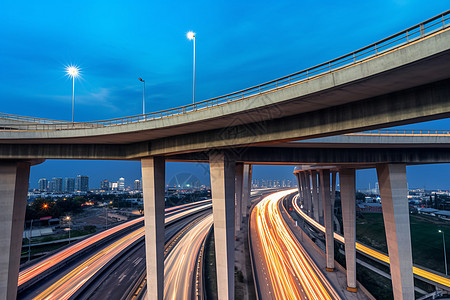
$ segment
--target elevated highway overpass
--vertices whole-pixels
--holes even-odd
[[[173,154],[200,151],[214,148],[237,147],[328,136],[449,117],[450,110],[450,41],[449,12],[445,13],[364,48],[325,63],[273,81],[233,93],[194,104],[145,115],[94,122],[74,123],[6,115],[0,116],[0,158],[11,159],[44,158],[83,158],[83,154],[94,159],[137,159],[148,156]]]
[[[391,180],[390,173],[406,175],[402,169],[390,168],[395,163],[421,163],[449,161],[446,148],[437,156],[424,160],[424,147],[363,149],[351,146],[322,148],[305,147],[291,141],[318,138],[448,117],[450,110],[450,10],[433,18],[373,44],[333,60],[279,79],[240,91],[194,104],[145,115],[103,121],[76,123],[0,114],[0,218],[2,222],[0,236],[4,250],[0,257],[0,299],[15,299],[21,237],[23,225],[30,164],[47,159],[98,159],[141,160],[145,209],[148,285],[151,299],[162,299],[163,291],[164,191],[165,160],[209,161],[210,165],[216,250],[219,299],[233,299],[235,204],[235,194],[239,198],[237,206],[243,208],[243,215],[247,209],[251,168],[247,163],[336,164],[352,168],[353,164],[377,164],[380,168],[381,180]],[[395,283],[396,299],[409,299],[409,286]],[[398,265],[391,263],[391,268],[402,278],[409,278]],[[402,197],[392,196],[392,189],[386,188],[384,193],[399,202]],[[329,173],[322,171],[322,179],[329,182]],[[391,183],[404,189],[402,180]],[[242,184],[235,186],[237,177]],[[395,224],[396,211],[392,216]]]

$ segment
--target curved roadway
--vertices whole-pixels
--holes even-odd
[[[279,202],[286,196],[293,193],[293,189],[272,194],[263,198],[254,208],[251,215],[251,231],[252,249],[254,260],[253,264],[255,269],[261,295],[262,299],[339,299],[338,295],[334,289],[297,240],[288,227],[283,218],[279,209]]]

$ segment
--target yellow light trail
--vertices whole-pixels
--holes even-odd
[[[113,258],[139,239],[145,235],[144,227],[141,227],[103,249],[99,251],[49,287],[36,297],[33,299],[44,299],[48,300],[55,299],[61,300],[68,299],[84,284],[106,265]],[[173,221],[173,220],[211,207],[213,204],[208,204],[175,213],[165,218],[166,223]]]
[[[450,279],[444,277],[418,267],[413,266],[413,273],[419,276],[445,286],[450,287]],[[384,262],[388,264],[390,263],[388,256],[378,251],[372,249],[360,243],[356,242],[355,244],[356,250],[357,250],[378,260]],[[298,214],[314,227],[320,231],[325,232],[325,228],[320,224],[303,212],[296,201],[297,197],[294,197],[292,201],[294,208]],[[343,236],[337,233],[334,233],[334,238],[340,242],[344,244],[345,240]]]
[[[325,278],[317,274],[318,268],[312,265],[312,261],[293,235],[284,221],[278,206],[279,201],[285,196],[293,192],[291,191],[284,191],[275,193],[264,198],[259,204],[255,206],[256,224],[256,230],[260,243],[274,293],[275,299],[328,299],[339,298],[328,282],[326,288],[324,285]],[[300,285],[303,290],[303,294],[300,290]]]

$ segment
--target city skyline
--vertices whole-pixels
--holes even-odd
[[[92,161],[76,161],[78,167],[74,168],[73,176],[63,176],[58,174],[67,174],[65,161],[57,160],[52,160],[47,162],[50,166],[43,164],[31,167],[29,189],[38,188],[38,179],[45,178],[50,179],[54,177],[71,177],[75,178],[77,174],[83,174],[90,177],[90,188],[96,189],[100,187],[100,182],[106,179],[111,182],[118,181],[121,177],[125,178],[125,186],[133,187],[136,179],[141,180],[140,162],[112,161],[102,161],[96,163]],[[418,188],[450,190],[450,177],[444,176],[438,176],[435,174],[450,174],[450,165],[446,164],[434,164],[430,165],[407,166],[408,182],[410,188]],[[174,176],[181,173],[191,173],[200,179],[201,184],[209,185],[209,166],[205,163],[175,163],[166,163],[166,186]],[[295,177],[293,174],[294,166],[279,166],[253,165],[253,179],[289,180],[294,181]],[[357,170],[356,188],[361,190],[368,189],[370,185],[374,186],[377,181],[376,169]],[[89,168],[89,164],[100,165],[101,168]],[[89,174],[82,170],[90,170]],[[267,177],[269,173],[273,177]]]

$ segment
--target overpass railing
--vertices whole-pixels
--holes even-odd
[[[406,135],[410,136],[411,135],[420,136],[441,135],[450,136],[450,130],[408,130],[400,129],[396,130],[392,129],[388,129],[384,130],[376,130],[354,133],[344,134],[347,135]]]
[[[332,60],[298,72],[255,86],[235,92],[196,103],[162,111],[146,114],[100,121],[69,123],[71,122],[58,121],[35,118],[31,118],[8,115],[9,117],[0,114],[0,130],[53,130],[91,128],[129,124],[182,115],[223,105],[234,102],[248,99],[307,81],[315,78],[364,61],[383,54],[447,28],[450,23],[450,9],[432,18],[372,44]],[[2,125],[2,121],[11,120],[16,120],[20,121],[19,118],[25,118],[25,124],[14,124],[10,127]]]

